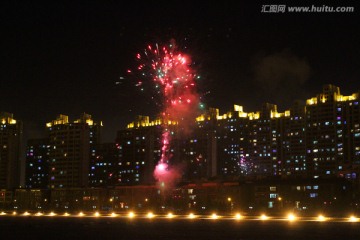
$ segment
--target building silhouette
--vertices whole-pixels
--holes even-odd
[[[334,209],[353,208],[359,206],[360,180],[360,126],[359,91],[348,96],[341,95],[339,87],[332,85],[325,85],[321,93],[305,101],[297,100],[285,112],[279,112],[276,105],[265,102],[259,111],[246,112],[243,106],[237,105],[232,109],[222,114],[219,109],[211,108],[201,113],[194,121],[193,128],[185,134],[179,125],[168,118],[166,126],[171,138],[167,154],[170,158],[168,164],[181,176],[167,198],[160,195],[153,172],[161,157],[163,126],[162,119],[151,120],[146,116],[139,116],[124,129],[118,131],[114,143],[100,143],[102,123],[93,121],[90,115],[84,114],[77,120],[70,122],[67,115],[59,115],[57,119],[47,123],[48,136],[44,139],[33,139],[28,141],[26,155],[26,185],[29,189],[5,190],[19,187],[19,157],[22,126],[20,122],[13,119],[12,114],[1,113],[0,147],[1,152],[0,167],[0,202],[1,206],[23,208],[30,205],[36,208],[53,207],[57,209],[112,209],[125,210],[130,207],[143,208],[163,205],[176,206],[199,210],[220,208],[224,211],[231,211],[235,205],[244,208],[283,210],[286,206],[299,210],[329,208]]]
[[[136,120],[128,125],[127,129],[118,131],[116,139],[116,145],[119,150],[119,159],[117,176],[119,184],[128,184],[132,185],[148,183],[154,183],[153,171],[161,155],[161,137],[162,131],[160,126],[161,122],[157,120],[152,122],[149,121],[149,117],[139,116]]]
[[[9,189],[18,188],[20,185],[20,180],[21,168],[20,157],[22,134],[23,126],[21,121],[14,119],[13,114],[5,112],[1,112],[0,115],[0,189]]]
[[[113,186],[117,184],[118,180],[117,175],[119,163],[119,150],[115,143],[100,143],[95,146],[95,156],[91,156],[90,160],[89,181],[89,185],[93,187],[100,187]]]
[[[360,132],[359,93],[355,93],[349,96],[341,95],[339,87],[332,85],[324,85],[322,93],[304,102],[299,100],[295,101],[289,109],[283,112],[278,112],[276,104],[264,103],[261,110],[256,112],[245,112],[242,106],[234,105],[234,109],[222,114],[218,109],[212,108],[202,114],[194,120],[196,124],[190,136],[181,139],[177,138],[176,125],[172,126],[174,131],[172,139],[172,162],[177,163],[182,162],[185,167],[182,172],[184,180],[215,179],[232,180],[247,177],[261,178],[278,176],[284,178],[314,178],[343,177],[359,183]],[[132,178],[136,180],[125,180],[124,183],[135,184],[146,183],[149,178],[137,178],[143,174],[150,175],[160,157],[161,124],[160,120],[149,121],[149,117],[140,116],[135,122],[129,124],[127,129],[118,131],[117,143],[121,149],[121,163],[118,170],[128,179]],[[136,169],[142,169],[141,173]]]
[[[199,115],[194,121],[193,129],[187,135],[183,134],[175,122],[167,125],[171,133],[170,146],[168,150],[171,157],[169,163],[182,177],[181,181],[218,180],[230,181],[249,178],[266,178],[270,177],[289,178],[328,178],[335,177],[346,178],[359,185],[360,147],[360,125],[359,92],[348,96],[341,95],[339,87],[332,85],[324,85],[322,93],[305,101],[297,100],[285,112],[279,112],[274,104],[264,103],[258,112],[246,112],[243,106],[235,105],[233,109],[221,114],[219,109],[211,108]],[[95,123],[87,113],[75,121],[70,123],[67,116],[61,115],[55,120],[47,124],[49,147],[49,188],[65,188],[70,187],[154,184],[156,180],[153,175],[153,171],[161,156],[162,123],[161,119],[150,120],[149,116],[139,116],[124,129],[118,131],[114,143],[100,144],[101,123]]]
[[[322,176],[341,175],[347,178],[358,178],[357,174],[353,171],[359,167],[360,151],[359,100],[359,93],[355,93],[349,96],[341,96],[339,87],[332,85],[324,85],[322,93],[313,98],[307,100],[306,109],[306,143],[307,149],[306,156],[309,167],[308,171],[315,177]]]
[[[49,138],[42,138],[40,139],[29,139],[27,142],[26,152],[25,183],[25,188],[33,188],[44,189],[48,188],[49,182],[49,170],[50,158],[49,160],[50,149]]]
[[[59,115],[57,119],[46,124],[48,130],[50,150],[49,155],[50,162],[49,167],[49,185],[51,189],[56,188],[85,187],[89,185],[89,171],[91,162],[90,159],[96,156],[96,150],[95,146],[100,142],[100,138],[102,123],[100,122],[94,122],[89,114],[83,114],[79,119],[69,123],[68,116],[64,115]]]

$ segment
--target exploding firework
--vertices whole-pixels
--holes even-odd
[[[154,171],[154,176],[163,186],[168,183],[174,180],[180,176],[172,167],[169,161],[171,160],[170,149],[170,144],[172,135],[170,130],[171,126],[176,125],[180,132],[184,134],[188,133],[191,125],[194,121],[197,114],[199,103],[199,98],[196,92],[195,80],[199,78],[192,69],[192,65],[190,57],[178,50],[174,42],[172,40],[169,44],[164,46],[154,45],[148,45],[143,53],[139,53],[135,56],[139,62],[136,71],[128,70],[128,73],[137,76],[137,80],[135,86],[140,88],[141,91],[149,91],[153,93],[151,97],[154,101],[161,109],[161,118],[163,130],[162,137],[161,157]],[[141,80],[151,78],[150,88],[147,81]]]
[[[253,169],[253,164],[243,156],[240,157],[239,165],[240,169],[240,173],[245,176],[251,174]]]

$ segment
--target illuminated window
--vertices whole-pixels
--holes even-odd
[[[268,196],[273,199],[277,198],[277,194],[272,193]]]
[[[270,186],[270,191],[276,191],[276,186]]]
[[[316,198],[318,195],[318,193],[310,193],[310,198]]]

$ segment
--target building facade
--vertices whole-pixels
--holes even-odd
[[[41,139],[30,139],[27,141],[26,154],[25,180],[25,188],[31,188],[44,189],[48,188],[49,182],[49,162],[50,146],[48,137]]]
[[[119,155],[120,152],[115,143],[101,143],[95,146],[95,156],[91,156],[89,177],[89,181],[90,186],[97,187],[101,187],[112,186],[117,185],[119,181],[117,175],[118,171]]]
[[[49,155],[50,162],[49,167],[49,184],[50,188],[86,187],[89,183],[90,158],[96,157],[96,146],[100,141],[100,136],[102,124],[101,122],[94,122],[90,115],[84,113],[79,119],[69,123],[68,116],[64,115],[59,115],[57,119],[46,124],[48,130],[50,150]]]
[[[116,139],[116,145],[119,151],[119,158],[117,175],[119,184],[135,185],[139,184],[152,183],[155,181],[153,174],[154,169],[161,156],[161,147],[160,145],[162,130],[160,126],[160,121],[149,122],[149,117],[139,116],[133,123],[129,124],[127,129],[118,131]]]
[[[232,180],[244,177],[251,177],[261,178],[275,176],[290,178],[314,178],[345,177],[359,183],[360,132],[359,113],[359,93],[355,93],[349,96],[342,96],[339,88],[333,85],[325,85],[321,94],[304,102],[298,100],[293,103],[289,110],[278,112],[276,104],[264,103],[261,110],[256,112],[245,112],[242,106],[235,105],[234,109],[224,114],[220,114],[218,109],[211,108],[197,118],[191,135],[183,139],[177,138],[176,129],[172,140],[172,162],[182,162],[186,167],[183,172],[184,180],[194,180],[220,178],[224,180]],[[118,142],[122,152],[122,159],[129,159],[120,165],[120,171],[136,178],[139,174],[136,170],[136,163],[152,163],[143,167],[149,176],[154,167],[160,156],[160,148],[161,130],[151,130],[160,127],[161,123],[157,121],[150,121],[148,117],[140,117],[125,130],[119,131],[118,139],[123,139]],[[142,140],[148,139],[147,134],[152,137],[151,143]],[[136,161],[131,169],[132,161]],[[146,183],[140,179],[139,183]]]
[[[337,176],[342,175],[348,178],[358,179],[358,173],[355,172],[358,167],[360,153],[359,151],[360,147],[359,142],[360,137],[359,116],[359,93],[355,93],[349,96],[341,96],[339,87],[332,85],[324,85],[322,93],[313,98],[307,100],[306,109],[306,156],[309,167],[309,171],[313,177],[320,177]]]
[[[22,131],[23,127],[21,122],[13,118],[13,114],[4,112],[1,112],[0,115],[0,189],[11,189],[16,188],[20,186],[21,166],[20,157],[21,149]]]

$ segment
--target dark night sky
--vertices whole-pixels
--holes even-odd
[[[0,111],[13,112],[16,119],[23,120],[27,137],[38,137],[46,124],[62,112],[75,120],[83,111],[91,114],[95,120],[104,120],[105,141],[113,141],[116,130],[122,129],[137,115],[156,115],[158,111],[148,95],[142,94],[126,76],[126,70],[136,65],[135,54],[140,52],[150,43],[166,43],[171,39],[175,39],[180,48],[192,57],[195,70],[203,77],[198,83],[200,94],[208,107],[218,107],[223,112],[229,110],[234,103],[243,105],[246,111],[257,111],[263,102],[277,103],[281,111],[287,109],[293,100],[309,98],[320,92],[323,84],[331,83],[339,86],[343,94],[348,95],[360,89],[360,34],[360,14],[353,0],[348,2],[341,1],[341,6],[355,6],[355,13],[261,13],[262,3],[245,4],[238,1],[222,1],[217,3],[188,1],[157,1],[147,4],[137,1],[131,4],[120,1],[57,1],[0,1],[1,44]],[[291,1],[293,6],[308,6],[303,3],[296,4]],[[322,5],[315,0],[313,4]]]

